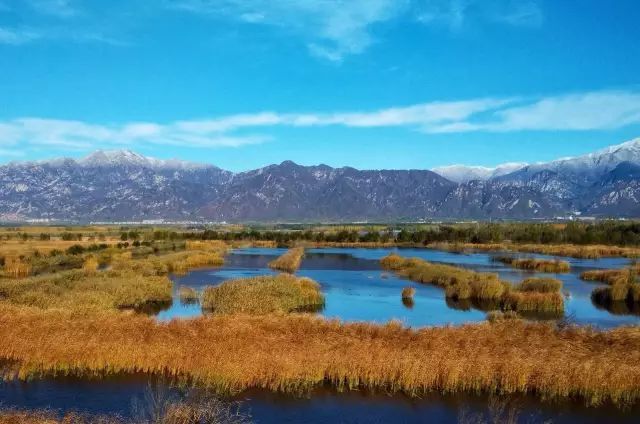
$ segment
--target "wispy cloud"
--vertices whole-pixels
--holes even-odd
[[[543,12],[537,1],[531,0],[494,0],[490,1],[480,0],[432,0],[430,1],[414,2],[414,8],[418,21],[430,25],[444,25],[457,32],[467,25],[479,23],[501,23],[514,26],[537,27],[543,22]]]
[[[25,0],[28,5],[35,11],[38,13],[66,18],[77,15],[81,12],[72,4],[72,0]]]
[[[407,17],[427,25],[442,24],[457,29],[462,28],[465,23],[479,20],[521,26],[539,25],[542,20],[542,12],[535,0],[524,0],[520,1],[504,0],[485,1],[481,0],[303,0],[296,1],[285,0],[173,0],[168,3],[171,7],[195,13],[219,17],[235,19],[242,22],[280,27],[293,32],[305,38],[310,53],[321,58],[337,62],[342,61],[345,56],[361,53],[375,42],[374,25],[390,22],[400,17]]]
[[[79,121],[33,118],[20,118],[11,120],[0,122],[0,146],[7,149],[18,146],[22,148],[44,147],[77,150],[90,150],[99,147],[138,147],[142,145],[166,145],[188,147],[233,147],[264,142],[269,138],[265,136],[248,135],[240,136],[224,134],[223,132],[206,130],[194,131],[176,124],[163,125],[154,123],[142,122],[126,123],[122,125],[99,125]]]
[[[242,22],[280,27],[304,37],[310,52],[315,55],[334,61],[340,61],[346,55],[360,53],[374,41],[371,31],[371,26],[377,23],[385,22],[393,19],[406,10],[411,0],[302,0],[298,1],[284,0],[176,0],[168,3],[173,7],[190,12],[235,19]]]
[[[533,98],[484,98],[455,101],[441,101],[368,111],[308,113],[291,113],[265,112],[161,123],[149,122],[131,122],[109,125],[96,124],[79,121],[46,119],[30,117],[0,121],[0,147],[8,151],[19,148],[58,148],[78,150],[91,150],[97,147],[135,147],[166,145],[190,148],[209,148],[238,147],[266,142],[274,137],[267,131],[275,127],[308,128],[338,126],[351,129],[393,127],[430,133],[545,131],[576,131],[609,130],[640,124],[640,91],[608,90]],[[247,134],[247,131],[258,131],[258,134]]]
[[[102,30],[104,26],[119,25],[119,19],[105,21],[104,14],[127,16],[135,15],[138,21],[132,25],[141,25],[142,21],[169,9],[247,25],[260,25],[276,28],[298,38],[311,55],[334,62],[341,62],[348,56],[362,53],[378,40],[380,26],[404,19],[404,24],[416,22],[435,27],[442,25],[458,30],[474,22],[494,24],[499,23],[517,26],[538,26],[542,21],[542,11],[536,0],[347,0],[157,0],[153,2],[135,1],[115,2],[107,8],[100,4],[75,0],[15,0],[6,9],[32,30],[27,32],[8,27],[0,35],[0,43],[17,45],[38,40],[61,40],[103,42],[116,45],[128,43],[114,42],[115,36],[107,37]],[[112,28],[111,33],[121,35],[132,29],[128,28]]]
[[[16,46],[20,46],[36,42],[52,41],[57,42],[62,41],[76,43],[96,43],[118,46],[130,44],[121,39],[120,31],[112,29],[108,31],[110,22],[99,18],[99,12],[90,9],[82,10],[79,5],[90,5],[74,0],[14,0],[10,7],[0,1],[0,13],[5,14],[10,18],[3,22],[14,22],[0,27],[0,44]],[[108,35],[111,33],[118,34],[118,36]]]
[[[17,45],[21,45],[35,40],[41,37],[41,34],[35,31],[26,29],[16,29],[0,27],[0,44]]]
[[[526,130],[541,131],[561,130],[568,131],[606,130],[621,128],[629,125],[640,124],[640,92],[612,90],[570,94],[533,99],[502,109],[494,111],[481,117],[472,116],[468,119],[434,126],[425,126],[424,130],[431,133],[484,131],[497,132],[522,131]]]

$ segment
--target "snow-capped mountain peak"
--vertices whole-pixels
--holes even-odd
[[[122,149],[124,150],[98,150],[77,161],[82,166],[88,167],[113,166],[137,166],[157,169],[160,168],[190,170],[188,169],[199,169],[211,166],[175,159],[164,160],[145,156],[130,150]]]
[[[523,168],[523,167],[527,166],[527,163],[515,162],[506,163],[493,167],[459,165],[453,165],[434,168],[431,170],[452,181],[459,183],[463,183],[474,180],[487,180],[499,176],[505,175]]]

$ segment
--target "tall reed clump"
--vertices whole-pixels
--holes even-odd
[[[391,270],[406,278],[417,282],[433,284],[445,289],[445,296],[456,301],[472,300],[490,309],[514,310],[521,312],[529,312],[559,314],[564,311],[564,300],[560,292],[561,285],[558,280],[546,279],[530,279],[520,285],[514,285],[500,280],[498,274],[488,273],[481,273],[453,266],[433,263],[417,258],[404,258],[394,253],[380,260],[384,269]]]
[[[624,327],[607,331],[584,327],[558,327],[552,324],[512,319],[458,326],[432,327],[414,330],[394,324],[343,323],[309,315],[289,316],[213,315],[187,320],[159,322],[149,317],[110,313],[82,316],[63,310],[42,311],[0,303],[0,358],[15,361],[17,377],[28,378],[54,372],[58,375],[104,375],[144,372],[188,379],[196,385],[228,392],[254,388],[297,393],[327,384],[339,389],[377,389],[419,396],[435,391],[451,393],[466,392],[474,393],[531,394],[548,399],[582,399],[591,406],[611,402],[622,406],[636,403],[640,398],[640,327]]]
[[[300,312],[317,310],[324,305],[324,297],[321,292],[319,284],[308,278],[298,278],[289,274],[280,274],[276,276],[263,276],[225,281],[216,287],[208,287],[204,290],[202,298],[202,309],[218,314],[231,314],[236,313],[259,314]]]
[[[4,257],[4,265],[2,270],[4,275],[13,278],[24,278],[30,275],[32,270],[31,264],[24,257],[11,255]]]
[[[275,270],[282,271],[290,273],[295,273],[300,266],[302,258],[304,254],[304,248],[300,247],[296,247],[288,250],[288,251],[273,261],[269,262],[268,266]]]
[[[95,256],[91,255],[90,255],[85,258],[82,268],[86,274],[95,274],[99,268],[99,264],[98,260]]]
[[[629,267],[621,269],[599,270],[586,271],[581,274],[581,278],[586,281],[596,281],[608,284],[608,287],[597,287],[592,291],[591,296],[593,303],[614,313],[630,314],[637,313],[640,309],[640,281],[638,277],[640,271],[640,267],[637,263]]]
[[[596,281],[605,283],[611,285],[624,282],[631,283],[636,282],[640,273],[640,265],[634,264],[632,266],[620,269],[591,270],[583,272],[580,276],[580,278],[586,281]]]
[[[506,256],[501,256],[494,259],[515,268],[540,272],[551,273],[566,273],[570,271],[570,264],[566,261],[545,259],[529,258],[514,258]]]

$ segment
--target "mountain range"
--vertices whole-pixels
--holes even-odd
[[[95,152],[79,161],[67,158],[33,162],[13,162],[0,166],[0,220],[54,219],[87,222],[155,219],[178,220],[294,222],[309,221],[354,221],[442,219],[541,219],[561,216],[640,217],[640,138],[583,156],[533,164],[518,163],[488,168],[457,165],[429,170],[359,170],[349,167],[333,168],[326,165],[304,166],[288,161],[245,172],[235,173],[211,165],[175,160],[154,159],[127,150]]]

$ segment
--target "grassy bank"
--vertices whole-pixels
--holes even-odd
[[[208,287],[203,291],[202,304],[203,309],[219,314],[245,313],[250,314],[288,313],[296,311],[313,310],[324,306],[324,298],[317,283],[309,278],[300,278],[287,274],[282,274],[275,276],[264,276],[226,281],[216,287]]]
[[[564,310],[564,302],[561,293],[561,284],[557,279],[552,283],[535,279],[529,279],[519,285],[500,280],[498,275],[493,273],[482,273],[453,266],[433,263],[417,258],[404,258],[394,253],[381,260],[381,266],[385,269],[393,271],[402,276],[417,282],[437,285],[445,290],[445,296],[456,301],[472,300],[478,304],[482,304],[489,309],[513,310],[519,312],[525,312],[551,314],[561,314]]]
[[[291,273],[295,273],[300,266],[302,258],[304,254],[304,248],[300,247],[296,247],[288,250],[288,251],[273,261],[269,262],[268,266],[272,269],[286,272]]]
[[[566,261],[546,259],[530,258],[517,258],[506,256],[499,256],[494,259],[498,261],[514,268],[539,272],[550,273],[568,273],[570,270],[570,264]]]
[[[256,387],[279,391],[297,392],[328,383],[340,389],[374,388],[417,396],[434,390],[442,392],[530,393],[545,398],[578,398],[595,405],[610,401],[622,405],[636,402],[640,396],[640,329],[629,327],[602,332],[587,328],[558,329],[550,324],[508,320],[470,325],[412,330],[399,325],[343,324],[309,316],[274,316],[220,315],[160,323],[148,317],[109,313],[80,319],[65,311],[44,311],[0,305],[0,358],[19,361],[15,372],[23,378],[44,373],[94,375],[141,372],[187,377],[197,384],[225,391],[233,391]]]

